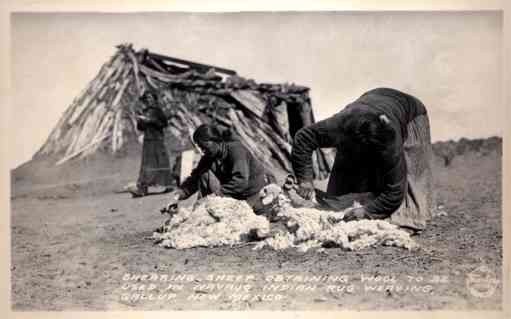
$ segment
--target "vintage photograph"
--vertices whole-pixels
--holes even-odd
[[[10,299],[11,311],[272,310],[289,311],[324,310],[471,310],[502,311],[503,286],[502,147],[506,123],[503,96],[503,12],[483,11],[179,12],[88,13],[70,12],[12,12],[10,17],[11,95],[10,178]]]

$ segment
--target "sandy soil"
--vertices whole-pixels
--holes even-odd
[[[132,200],[128,194],[113,192],[138,173],[138,160],[100,161],[87,163],[96,173],[83,174],[77,166],[55,168],[43,161],[26,165],[14,172],[11,202],[11,250],[12,306],[14,310],[233,310],[243,309],[264,310],[369,310],[394,309],[420,310],[441,309],[501,309],[502,230],[501,225],[501,151],[488,152],[468,152],[454,158],[446,168],[441,158],[437,158],[436,179],[439,201],[447,214],[434,219],[427,230],[416,238],[422,249],[413,252],[391,247],[372,248],[357,252],[347,252],[333,247],[322,252],[273,251],[268,249],[253,251],[251,245],[217,248],[197,248],[179,251],[160,248],[147,239],[164,220],[158,210],[167,202],[164,194]],[[489,296],[477,296],[482,287],[468,281],[468,274],[485,264],[496,277],[496,291]],[[159,274],[158,281],[126,275]],[[302,280],[325,275],[331,276],[328,280],[313,282]],[[228,276],[212,278],[208,275],[241,275],[241,277]],[[379,276],[376,282],[364,280],[371,276]],[[122,170],[132,172],[131,176],[121,174]],[[410,291],[397,291],[397,286]]]

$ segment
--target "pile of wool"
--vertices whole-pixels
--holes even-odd
[[[227,245],[232,245],[244,242],[254,238],[264,238],[268,236],[270,229],[269,221],[265,217],[255,215],[252,209],[246,202],[230,198],[214,196],[209,196],[201,200],[194,209],[189,209],[185,207],[179,209],[177,213],[171,216],[169,220],[153,234],[153,238],[161,247],[181,249],[196,247],[211,247]]]
[[[320,247],[340,247],[347,250],[358,250],[369,247],[379,245],[395,246],[410,249],[416,248],[416,244],[409,233],[384,220],[365,220],[346,222],[342,221],[345,213],[350,209],[361,206],[356,201],[352,207],[340,212],[327,211],[308,207],[293,207],[291,201],[284,192],[277,192],[275,186],[271,186],[271,191],[266,191],[274,202],[273,208],[278,211],[275,218],[284,224],[287,231],[280,231],[256,245],[253,249],[260,249],[266,246],[276,249],[296,248],[301,251],[306,251],[311,248]]]
[[[354,201],[352,207],[340,212],[330,211],[314,207],[297,207],[296,202],[291,200],[289,194],[276,185],[268,185],[261,193],[261,200],[268,210],[266,216],[257,216],[246,202],[229,198],[214,196],[209,196],[203,199],[192,210],[181,206],[177,213],[172,215],[153,235],[154,241],[163,247],[181,249],[196,247],[213,247],[227,245],[233,245],[253,240],[263,240],[256,244],[255,249],[270,247],[276,250],[295,248],[301,251],[319,247],[340,247],[347,250],[356,250],[379,245],[394,246],[411,249],[417,246],[410,234],[385,220],[365,220],[346,222],[342,219],[348,210],[361,205]],[[270,228],[269,219],[273,221]]]

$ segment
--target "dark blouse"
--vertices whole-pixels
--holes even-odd
[[[181,188],[185,193],[186,198],[190,196],[198,190],[198,183],[200,176],[209,170],[211,170],[220,182],[223,194],[236,199],[243,200],[254,195],[260,191],[265,184],[264,169],[262,166],[239,141],[222,142],[220,154],[214,158],[207,156],[203,156],[196,167],[188,178],[182,183]]]

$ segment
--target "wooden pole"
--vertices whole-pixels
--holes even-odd
[[[72,153],[64,157],[57,162],[56,165],[60,165],[69,160],[79,155],[80,153],[93,146],[100,142],[109,136],[109,134],[107,134],[96,140],[91,143]]]
[[[236,71],[224,68],[214,66],[195,62],[190,61],[176,58],[162,55],[154,53],[148,53],[148,54],[151,58],[158,59],[175,63],[187,66],[194,68],[203,69],[201,70],[213,69],[215,72],[230,75],[237,75]]]

